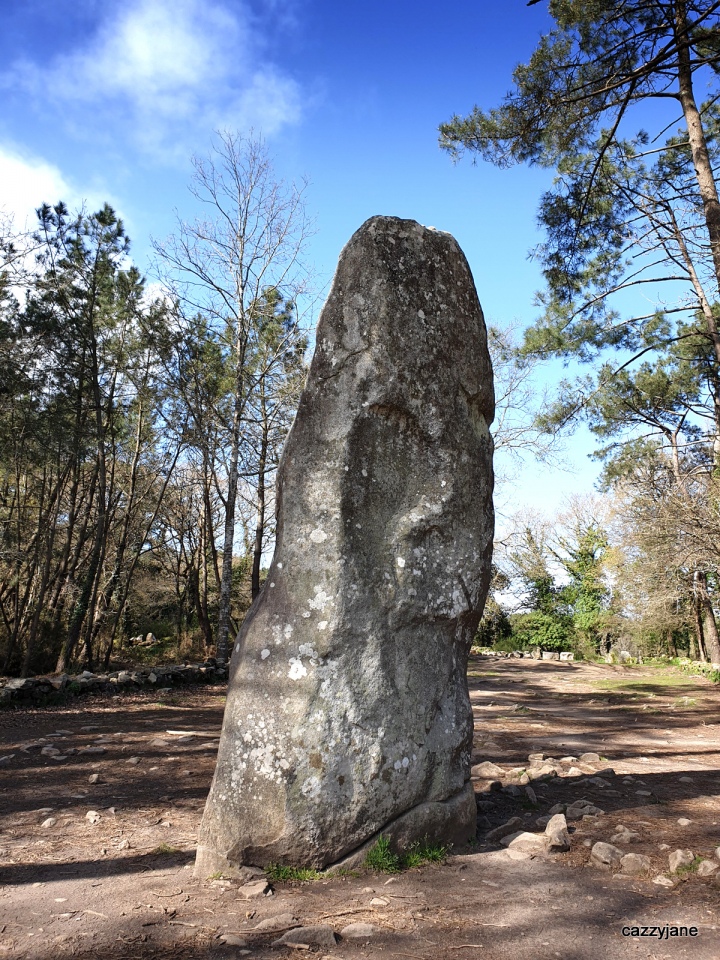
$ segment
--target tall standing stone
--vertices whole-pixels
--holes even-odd
[[[217,767],[201,826],[196,871],[199,875],[274,862],[323,868],[359,851],[382,833],[402,848],[421,838],[462,843],[474,835],[476,812],[469,776],[473,721],[466,680],[467,657],[488,588],[493,531],[491,422],[495,405],[483,317],[467,261],[453,237],[409,220],[374,216],[357,231],[342,252],[333,284],[318,325],[314,358],[278,473],[277,545],[264,589],[248,614],[236,642]]]

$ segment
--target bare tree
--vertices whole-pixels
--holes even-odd
[[[304,203],[305,185],[287,184],[277,179],[263,139],[252,135],[246,138],[230,132],[219,132],[208,159],[195,158],[190,191],[208,213],[191,221],[178,220],[177,232],[164,243],[154,243],[164,281],[169,281],[186,317],[201,315],[225,340],[231,384],[231,403],[217,411],[223,421],[227,460],[224,489],[220,490],[224,516],[221,577],[216,645],[219,660],[228,658],[233,555],[239,475],[246,432],[246,417],[260,378],[254,360],[262,331],[256,306],[271,289],[295,303],[305,290],[308,274],[302,255],[311,230]],[[286,339],[280,338],[276,348],[280,352],[291,348]],[[297,327],[288,330],[288,337],[297,337]]]

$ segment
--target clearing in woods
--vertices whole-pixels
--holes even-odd
[[[478,778],[479,828],[477,843],[453,852],[445,864],[420,867],[393,876],[369,871],[308,882],[273,882],[272,894],[246,899],[240,881],[192,878],[195,835],[212,775],[224,701],[224,689],[203,687],[111,697],[96,695],[62,707],[10,709],[0,714],[0,956],[33,960],[144,958],[278,958],[310,954],[340,960],[412,957],[418,960],[524,960],[632,958],[715,960],[720,956],[720,870],[706,877],[720,858],[720,690],[707,680],[667,669],[472,657],[468,676],[476,723],[474,763],[489,760],[503,769],[496,782]],[[491,829],[519,816],[523,829],[543,834],[535,821],[557,803],[588,800],[605,813],[570,822],[571,850],[550,856],[515,859],[501,844],[484,839]],[[590,863],[591,844],[601,840],[650,858],[650,869],[637,878],[602,870]],[[524,787],[522,773],[532,752],[559,760],[596,752],[598,761],[566,761]],[[622,927],[660,927],[697,926],[697,937],[623,937]],[[300,928],[291,938],[297,946],[272,946],[289,927],[326,924],[326,946],[315,946]],[[668,854],[677,849],[691,850],[696,858],[667,884]],[[338,936],[352,922],[373,926],[360,937]]]

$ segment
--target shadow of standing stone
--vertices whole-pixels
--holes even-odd
[[[320,318],[311,370],[278,472],[277,545],[264,590],[251,609],[236,641],[217,768],[200,830],[196,874],[230,873],[241,864],[325,867],[362,852],[381,832],[400,848],[422,838],[462,844],[475,834],[476,807],[469,779],[473,722],[466,681],[467,657],[487,593],[493,534],[491,424],[494,402],[485,326],[468,263],[454,238],[410,220],[376,216],[359,228],[342,252],[330,294]]]

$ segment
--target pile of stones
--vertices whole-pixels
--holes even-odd
[[[228,680],[228,665],[220,664],[212,657],[201,663],[159,666],[99,673],[93,673],[87,670],[75,676],[64,674],[31,678],[0,679],[0,706],[26,702],[38,703],[56,694],[77,695],[99,692],[118,692],[122,690],[132,690],[146,687],[163,688],[186,684],[203,683],[222,683]]]

